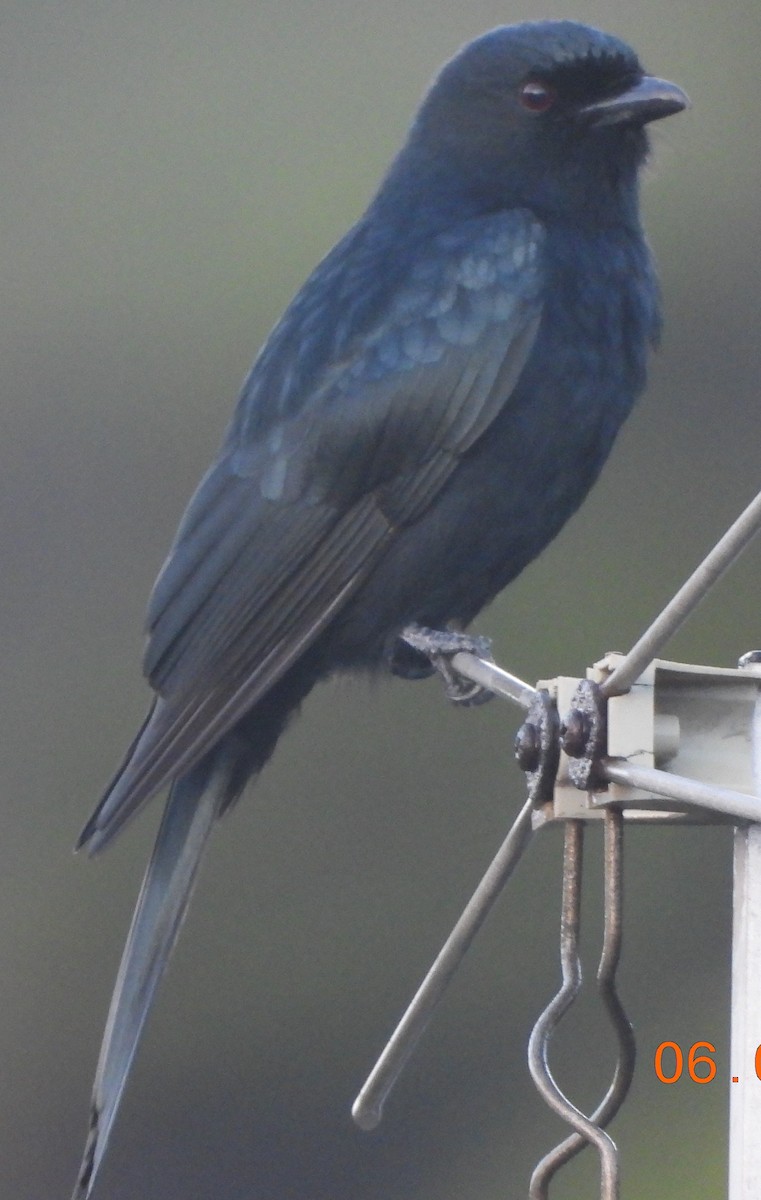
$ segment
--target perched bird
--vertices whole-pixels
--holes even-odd
[[[95,1081],[89,1139],[75,1197],[89,1197],[146,1016],[185,911],[201,855],[212,826],[269,758],[290,716],[317,682],[335,671],[385,667],[412,676],[425,672],[425,659],[399,636],[408,626],[464,626],[539,553],[576,509],[595,480],[645,380],[647,355],[659,329],[658,288],[638,212],[638,174],[648,151],[647,123],[684,109],[688,99],[676,85],[646,75],[632,49],[615,37],[570,21],[542,21],[497,28],[465,46],[444,66],[425,97],[405,142],[363,216],[313,272],[270,335],[247,378],[221,449],[190,503],[150,599],[145,672],[155,694],[154,704],[78,844],[95,853],[160,789],[171,788],[118,975]]]

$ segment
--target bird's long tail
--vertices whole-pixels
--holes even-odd
[[[173,782],[150,862],[146,871],[116,980],[94,1084],[89,1135],[73,1200],[88,1200],[101,1162],[141,1034],[185,915],[201,857],[215,819],[238,799],[247,781],[264,767],[288,721],[321,675],[319,663],[303,662],[277,682],[211,752]],[[136,808],[131,802],[135,765],[152,728],[150,716],[79,842],[99,852]],[[121,805],[112,806],[118,788]]]
[[[89,1135],[73,1200],[85,1200],[90,1195],[108,1140],[127,1077],[154,996],[177,937],[190,898],[200,859],[220,806],[220,787],[204,763],[172,785],[154,849],[145,875],[123,955],[111,1003],[94,1084]]]

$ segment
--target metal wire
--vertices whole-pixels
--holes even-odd
[[[623,870],[623,814],[614,808],[605,812],[605,926],[602,952],[597,974],[598,986],[618,1041],[618,1056],[613,1080],[605,1096],[590,1118],[592,1123],[602,1129],[614,1118],[628,1093],[633,1078],[636,1055],[636,1045],[632,1028],[617,992],[615,976],[620,959],[622,934]],[[550,1152],[537,1164],[530,1183],[530,1200],[546,1200],[549,1186],[556,1173],[587,1145],[587,1140],[580,1132],[574,1132]]]
[[[525,709],[529,708],[536,695],[536,689],[527,683],[492,662],[488,661],[466,651],[460,651],[452,656],[451,667],[459,674],[491,691],[502,698],[510,700]]]
[[[548,1106],[573,1127],[582,1142],[595,1145],[600,1158],[601,1176],[600,1200],[619,1200],[618,1154],[614,1143],[593,1119],[588,1118],[565,1096],[552,1075],[547,1059],[549,1043],[560,1021],[575,1000],[581,985],[581,967],[579,955],[580,909],[583,854],[584,821],[571,820],[566,823],[563,869],[563,890],[560,937],[562,981],[560,989],[536,1022],[530,1038],[528,1052],[529,1066],[536,1086]],[[532,1176],[529,1193],[530,1200],[545,1200],[549,1177],[543,1169],[544,1159]]]
[[[406,1011],[359,1094],[352,1108],[353,1119],[360,1128],[367,1130],[377,1127],[381,1119],[383,1104],[419,1040],[467,950],[518,863],[533,834],[532,825],[533,802],[530,797],[519,813],[503,843]]]
[[[647,791],[664,798],[699,806],[710,812],[720,812],[741,820],[758,822],[761,818],[761,806],[757,797],[733,790],[702,782],[657,769],[632,765],[622,760],[605,759],[600,762],[600,772],[607,781]]]
[[[625,693],[656,656],[668,639],[675,634],[716,582],[734,562],[761,527],[761,492],[759,492],[653,622],[601,686],[604,694],[608,697]]]

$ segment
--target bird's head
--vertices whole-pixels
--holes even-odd
[[[410,194],[427,189],[432,203],[451,201],[482,210],[523,204],[548,217],[591,213],[611,204],[619,193],[634,192],[637,170],[648,152],[647,123],[685,109],[689,100],[677,85],[646,75],[634,51],[619,38],[571,21],[540,21],[496,28],[464,46],[441,70],[422,103],[394,172],[401,183],[409,171]]]

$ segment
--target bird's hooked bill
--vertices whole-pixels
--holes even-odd
[[[681,88],[672,82],[655,77],[645,75],[636,84],[622,92],[597,101],[582,108],[579,115],[595,126],[624,123],[632,121],[642,124],[678,113],[690,106],[689,98]]]

